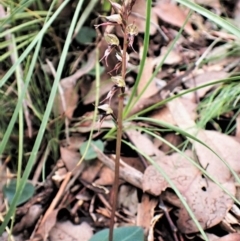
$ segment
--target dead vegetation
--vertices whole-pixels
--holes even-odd
[[[176,241],[190,240],[229,241],[240,241],[239,178],[240,169],[239,92],[239,43],[238,21],[240,14],[240,2],[196,0],[197,12],[186,7],[185,1],[156,1],[150,4],[151,16],[147,14],[148,4],[145,0],[127,1],[133,5],[125,28],[119,27],[122,23],[116,13],[122,2],[107,1],[86,3],[69,2],[57,16],[48,30],[42,37],[38,54],[30,76],[31,63],[34,59],[34,49],[27,55],[27,48],[33,40],[19,47],[22,36],[33,33],[35,38],[54,13],[63,6],[56,1],[48,20],[47,14],[50,4],[43,6],[37,1],[14,13],[15,5],[9,14],[8,3],[0,3],[0,21],[2,29],[0,50],[1,102],[2,106],[0,128],[1,147],[0,184],[0,240],[77,240],[86,241],[94,238],[95,233],[113,224],[111,218],[114,193],[116,158],[116,143],[122,135],[119,164],[119,182],[117,207],[114,218],[115,227],[138,226],[143,228],[145,240]],[[126,55],[121,54],[126,29],[134,32],[128,42]],[[12,128],[8,130],[17,102],[19,119]],[[125,105],[122,114],[122,133],[118,134],[120,101]],[[19,27],[28,21],[28,16],[33,23],[27,29]],[[79,7],[79,13],[71,31],[72,20]],[[146,21],[149,21],[149,39],[147,39]],[[8,14],[14,15],[14,21],[9,22]],[[226,24],[224,19],[232,22],[235,27]],[[23,53],[23,62],[17,64]],[[42,22],[40,28],[36,19]],[[30,186],[26,190],[26,181]],[[29,192],[33,186],[34,192]]]

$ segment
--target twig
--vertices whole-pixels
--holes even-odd
[[[177,238],[177,233],[178,229],[177,228],[173,222],[169,214],[168,210],[163,201],[161,197],[160,196],[160,200],[159,207],[164,213],[167,219],[171,229],[173,232],[174,239],[175,241],[179,241],[178,236]]]
[[[120,159],[120,171],[119,169],[120,178],[124,179],[126,181],[136,187],[142,189],[142,183],[143,175],[141,172],[130,166]],[[98,156],[98,159],[108,167],[112,170],[115,170],[115,165],[114,161],[99,150],[96,146],[92,145]],[[116,159],[115,155],[110,155],[114,158],[112,159]]]
[[[39,228],[46,222],[47,218],[55,208],[57,205],[57,204],[61,199],[65,191],[65,189],[68,183],[70,178],[71,178],[72,172],[68,172],[66,175],[64,180],[61,185],[60,189],[59,189],[57,194],[53,200],[51,204],[45,214],[42,220]]]

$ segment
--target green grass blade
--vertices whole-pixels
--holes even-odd
[[[233,76],[235,77],[230,77],[228,78],[215,81],[210,82],[194,88],[189,89],[173,96],[167,98],[145,109],[141,111],[140,111],[133,116],[139,116],[144,114],[155,109],[160,107],[164,105],[170,101],[178,97],[183,96],[188,93],[193,92],[197,90],[208,86],[215,85],[222,83],[230,83],[234,81],[239,81],[239,76]],[[132,117],[130,117],[126,120],[132,119]]]
[[[18,31],[25,30],[26,30],[26,28],[33,25],[44,21],[44,19],[35,19],[19,25],[9,29],[1,33],[0,34],[0,38],[2,38],[8,34],[10,34]]]
[[[179,3],[180,3],[206,17],[206,18],[211,20],[223,28],[227,30],[231,33],[240,38],[240,32],[239,28],[238,28],[228,21],[210,11],[205,8],[202,7],[195,3],[188,0],[175,0]]]
[[[34,47],[38,41],[38,40],[42,38],[46,31],[57,17],[59,14],[65,7],[70,1],[71,0],[65,0],[51,17],[47,23],[43,26],[41,30],[30,44],[23,53],[18,59],[16,63],[11,67],[5,75],[0,81],[0,88],[3,86],[10,77],[15,70],[16,66],[17,66],[27,57],[30,52]]]
[[[126,117],[128,114],[129,113],[131,104],[134,97],[137,93],[137,89],[140,79],[142,75],[146,59],[149,46],[150,29],[151,19],[152,0],[148,0],[147,2],[146,0],[146,22],[145,27],[144,42],[144,46],[142,56],[142,58],[138,72],[137,78],[133,88],[128,102],[124,110],[123,116]]]
[[[78,33],[86,20],[89,16],[96,4],[97,4],[98,0],[91,0],[88,5],[85,9],[81,16],[81,17],[78,22],[75,29],[74,34],[73,36],[75,37]]]
[[[214,151],[210,148],[204,143],[200,140],[195,137],[196,136],[191,135],[185,131],[177,127],[161,121],[155,120],[151,118],[143,117],[138,117],[133,120],[148,122],[163,126],[176,132],[181,134],[182,135],[199,143],[204,146],[216,155],[226,166],[231,172],[235,178],[238,182],[238,184],[240,180],[238,176],[234,170],[230,167],[228,163],[227,163]],[[189,161],[210,179],[215,183],[226,193],[239,205],[240,205],[240,201],[238,200],[225,189],[216,179],[209,175],[207,171],[189,158],[186,157]],[[157,138],[158,139],[160,138],[155,134],[143,129],[141,130],[144,131],[149,134]],[[179,152],[179,150],[175,147],[173,145],[169,146],[175,150],[175,151]],[[164,142],[167,142],[163,139],[159,139]]]
[[[185,199],[172,181],[163,169],[150,157],[141,151],[140,149],[128,142],[123,140],[123,144],[124,143],[139,153],[155,167],[158,171],[165,179],[169,184],[179,198],[182,203],[186,209],[192,219],[196,225],[198,229],[203,236],[206,241],[208,241],[209,240],[206,235],[203,229],[198,221],[195,216],[191,209],[187,203]]]
[[[145,91],[148,87],[159,72],[164,62],[172,50],[176,43],[180,37],[184,29],[184,28],[188,21],[192,13],[191,10],[188,14],[184,23],[180,29],[177,35],[174,40],[169,47],[164,57],[157,67],[156,68],[154,72],[151,76],[151,77],[146,84],[140,94],[139,92],[135,100],[131,104],[129,109],[133,109],[132,108],[140,99]],[[127,112],[126,115],[128,114]]]

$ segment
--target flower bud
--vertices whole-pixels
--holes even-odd
[[[122,6],[119,4],[115,2],[113,2],[109,0],[109,1],[111,4],[115,12],[121,14],[122,12]]]
[[[114,45],[118,46],[119,44],[119,40],[116,35],[112,34],[105,34],[104,37],[106,41],[108,44],[109,45],[111,46]]]
[[[134,48],[133,49],[134,35],[135,37],[138,33],[138,29],[136,25],[134,24],[129,24],[126,28],[128,35],[128,44],[134,51],[135,52],[136,52]]]
[[[138,33],[138,27],[133,23],[131,24],[129,24],[126,28],[126,30],[129,35],[136,36]]]
[[[122,76],[118,75],[119,76],[112,76],[111,79],[118,87],[125,87],[126,85],[124,80]]]
[[[122,62],[122,52],[123,52],[121,49],[121,54],[117,52],[116,54],[116,58],[121,62]],[[128,63],[130,59],[130,58],[127,52],[126,53],[126,63]]]
[[[122,24],[122,18],[120,14],[114,14],[112,15],[104,17],[108,20],[108,21],[113,23]]]
[[[109,104],[105,104],[98,106],[98,108],[100,112],[101,115],[99,120],[98,123],[99,121],[98,133],[101,127],[102,123],[107,116],[111,116],[115,123],[117,123],[117,120],[114,114],[112,109],[111,108]]]
[[[99,111],[105,114],[106,115],[112,115],[113,114],[113,110],[111,108],[109,104],[105,104],[98,106],[98,109],[101,110]]]

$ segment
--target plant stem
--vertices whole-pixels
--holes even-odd
[[[121,92],[118,97],[119,98],[118,107],[117,129],[117,136],[116,149],[115,170],[115,174],[113,188],[112,209],[110,224],[109,235],[109,241],[113,241],[114,222],[115,214],[117,207],[118,194],[119,180],[119,168],[121,149],[121,145],[123,129],[123,110],[124,94],[121,89]],[[125,82],[126,68],[126,53],[128,44],[126,32],[124,30],[123,54],[122,52],[122,77]]]

